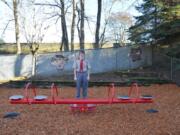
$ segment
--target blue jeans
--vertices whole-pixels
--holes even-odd
[[[87,96],[88,83],[87,76],[88,75],[87,72],[77,72],[77,76],[76,87],[76,98],[80,98],[81,96],[81,87],[82,89],[82,94],[83,98],[86,98]]]

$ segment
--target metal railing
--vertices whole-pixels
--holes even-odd
[[[166,54],[156,53],[153,60],[153,69],[157,72],[158,72],[160,76],[164,78],[180,84],[180,59],[179,59],[165,55]]]

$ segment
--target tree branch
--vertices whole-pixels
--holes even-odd
[[[11,19],[10,21],[9,19],[1,35],[1,38],[3,36],[7,28],[11,21],[14,21],[14,19]]]
[[[59,4],[55,4],[43,3],[35,3],[35,5],[40,6],[46,6],[53,7],[57,7],[61,9],[61,6]]]
[[[0,0],[6,5],[13,11],[13,9],[6,0]]]

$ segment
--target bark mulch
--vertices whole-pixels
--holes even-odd
[[[152,85],[148,87],[140,87],[142,94],[149,94],[155,96],[154,103],[148,104],[127,104],[105,105],[98,105],[94,112],[84,113],[72,113],[68,105],[12,105],[8,102],[8,98],[13,95],[22,94],[23,90],[22,89],[18,89],[0,88],[0,135],[180,135],[180,88],[175,85],[171,84],[164,85]],[[89,97],[106,97],[107,93],[106,91],[106,87],[90,87],[89,90]],[[75,87],[63,87],[60,94],[62,98],[67,98],[74,97],[75,91]],[[116,87],[116,95],[127,95],[129,87]],[[21,114],[14,119],[8,118],[2,118],[8,112],[17,112]],[[50,89],[39,89],[38,93],[42,95],[43,94],[50,95]],[[154,109],[158,110],[158,113],[148,113],[145,111],[149,109]]]

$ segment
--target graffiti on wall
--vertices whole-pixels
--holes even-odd
[[[57,70],[63,70],[65,65],[67,64],[69,60],[75,61],[73,60],[77,59],[77,54],[76,53],[72,53],[72,54],[65,55],[61,54],[55,54],[51,59],[51,64],[56,67]]]
[[[136,48],[131,48],[130,55],[131,58],[133,62],[141,60],[142,51],[140,47]]]
[[[68,57],[62,56],[64,55],[57,54],[55,55],[51,58],[51,64],[57,68],[55,69],[62,70],[63,70],[65,65],[68,60]]]

